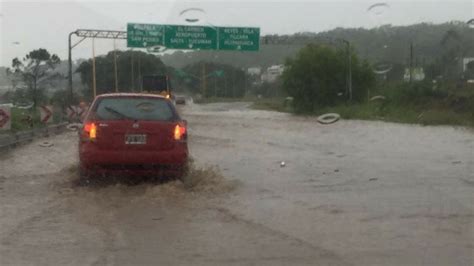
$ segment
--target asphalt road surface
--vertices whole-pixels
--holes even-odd
[[[190,150],[195,162],[197,180],[203,180],[200,185],[190,188],[178,181],[161,184],[148,180],[131,183],[126,180],[106,180],[100,183],[82,184],[77,182],[77,134],[72,132],[48,138],[55,144],[51,148],[39,147],[39,139],[0,156],[0,265],[474,265],[474,132],[464,128],[415,126],[380,122],[340,121],[331,125],[319,125],[314,118],[296,117],[281,113],[250,110],[245,102],[180,106],[183,117],[189,121]]]

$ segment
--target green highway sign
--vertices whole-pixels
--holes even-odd
[[[155,46],[162,46],[171,49],[217,50],[259,51],[260,28],[224,27],[196,26],[172,25],[140,24],[134,23],[128,23],[127,28],[127,47],[145,48]]]
[[[259,51],[260,32],[260,28],[251,28],[229,27],[219,27],[219,50],[231,50],[254,51]]]
[[[222,70],[216,70],[214,73],[214,74],[216,77],[220,77],[224,76],[224,71]]]
[[[216,28],[209,27],[203,26],[187,26],[165,25],[165,46],[170,49],[186,49],[217,50],[217,32]]]
[[[127,47],[131,47],[144,48],[153,46],[164,45],[164,28],[162,25],[150,24],[145,24],[127,23]]]

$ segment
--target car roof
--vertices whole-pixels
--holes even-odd
[[[167,99],[162,95],[158,94],[146,93],[105,93],[107,94],[102,94],[97,96],[96,98],[118,97],[149,97],[156,98]]]

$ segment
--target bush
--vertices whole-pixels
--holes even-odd
[[[448,91],[443,88],[434,89],[432,83],[427,81],[422,82],[416,82],[411,84],[407,83],[401,84],[392,88],[387,88],[386,94],[388,99],[393,102],[399,104],[403,105],[410,104],[423,104],[431,100],[437,100],[445,98],[448,96]]]
[[[348,71],[347,56],[347,52],[343,50],[321,45],[309,45],[299,51],[295,58],[287,60],[285,70],[283,74],[283,86],[287,93],[294,98],[294,108],[296,112],[312,112],[322,107],[331,106],[348,98],[347,91],[347,77]],[[356,54],[351,50],[352,64],[352,77],[353,99],[356,102],[360,102],[366,99],[368,89],[375,85],[375,76],[367,62],[360,62]]]

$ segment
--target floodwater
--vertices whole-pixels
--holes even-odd
[[[198,186],[190,188],[178,181],[163,183],[113,181],[87,185],[77,184],[77,133],[71,132],[49,138],[55,145],[48,148],[38,146],[39,140],[15,149],[3,155],[0,162],[0,265],[7,265],[257,265],[474,265],[474,131],[464,128],[419,126],[367,121],[340,121],[331,125],[319,125],[314,117],[296,117],[283,113],[251,110],[248,103],[218,103],[205,105],[189,104],[179,108],[189,125],[189,144],[194,163],[193,177],[204,180]]]

